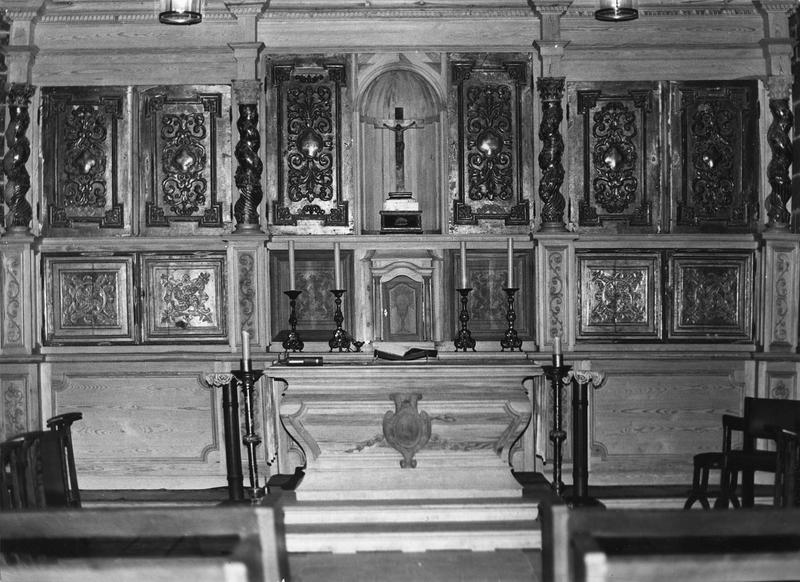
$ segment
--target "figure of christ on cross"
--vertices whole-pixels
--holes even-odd
[[[404,120],[404,111],[402,107],[396,107],[393,123],[385,122],[380,126],[374,125],[389,130],[395,133],[395,176],[396,182],[395,187],[396,191],[395,194],[404,194],[410,197],[410,192],[406,193],[405,178],[405,144],[404,135],[407,130],[421,128],[424,122],[419,122],[416,120]]]

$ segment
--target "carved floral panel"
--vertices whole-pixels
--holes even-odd
[[[280,154],[278,161],[278,199],[274,203],[274,223],[281,225],[296,225],[298,220],[318,220],[327,226],[346,226],[348,222],[348,203],[342,199],[341,156],[342,91],[346,85],[345,67],[337,63],[308,68],[286,64],[278,64],[273,67],[273,85],[277,102],[277,136]]]
[[[140,95],[140,173],[145,202],[143,206],[145,226],[149,228],[170,227],[184,232],[194,226],[219,228],[230,222],[230,153],[231,147],[230,88],[226,86],[177,86],[148,88]]]
[[[226,259],[224,253],[173,254],[153,254],[142,255],[142,265],[144,297],[143,338],[144,342],[175,341],[204,341],[220,343],[226,341],[227,331],[226,283]]]
[[[527,60],[490,61],[484,57],[480,62],[474,59],[456,60],[452,66],[453,87],[451,96],[456,112],[456,141],[459,183],[457,197],[454,203],[454,221],[458,224],[475,224],[480,219],[498,219],[509,225],[528,224],[530,217],[529,205],[523,194],[524,143],[523,130],[523,110],[530,98],[528,79],[529,69]]]
[[[753,283],[753,253],[702,253],[674,252],[669,259],[670,279],[673,284],[672,314],[669,332],[670,339],[690,339],[714,341],[727,340],[753,341],[752,311]]]
[[[44,273],[45,329],[44,342],[49,345],[93,343],[101,342],[128,343],[134,341],[134,303],[133,282],[134,258],[130,256],[104,256],[100,257],[44,255],[42,259]]]
[[[672,97],[675,120],[672,125],[673,157],[681,162],[673,165],[673,180],[676,201],[675,210],[678,227],[699,227],[723,229],[745,229],[755,227],[758,216],[758,171],[759,165],[757,84],[754,80],[710,84],[691,82],[673,84]]]
[[[659,340],[661,336],[660,254],[656,253],[644,253],[608,254],[585,252],[577,254],[580,283],[579,312],[577,340],[617,340],[622,339]]]
[[[573,171],[569,178],[578,197],[578,213],[580,226],[598,226],[613,221],[619,221],[629,226],[651,226],[653,219],[653,196],[658,187],[659,167],[653,160],[658,160],[660,104],[658,86],[654,83],[574,83],[567,88],[571,121],[568,128]]]
[[[129,124],[126,118],[128,98],[124,87],[87,88],[83,87],[60,87],[42,89],[42,129],[43,185],[47,207],[45,227],[49,232],[77,226],[96,225],[103,229],[116,229],[129,228],[125,207],[129,204],[126,183],[129,171],[129,159],[124,150],[129,131]]]

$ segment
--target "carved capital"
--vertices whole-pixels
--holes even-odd
[[[230,385],[234,377],[232,373],[209,373],[204,376],[204,380],[207,386],[214,388],[219,388]]]
[[[770,99],[788,99],[790,96],[792,84],[792,79],[787,76],[779,75],[781,76],[770,76],[767,81],[768,93]]]
[[[20,83],[12,83],[7,96],[7,101],[9,105],[19,107],[24,107],[28,106],[35,91],[35,87],[32,85]]]
[[[600,388],[604,384],[605,378],[604,373],[596,371],[589,370],[575,369],[568,372],[562,380],[565,385],[571,383],[573,380],[581,385],[592,383],[595,388]]]
[[[261,92],[261,81],[254,79],[250,79],[246,80],[232,80],[232,87],[236,100],[238,104],[249,104],[258,103]]]
[[[537,86],[542,101],[548,102],[561,100],[563,96],[565,83],[565,77],[543,77],[538,79]]]

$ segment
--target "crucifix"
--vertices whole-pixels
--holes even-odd
[[[405,132],[411,129],[416,129],[421,127],[423,122],[419,122],[416,120],[404,120],[404,111],[402,107],[395,107],[395,114],[393,122],[384,122],[380,127],[376,123],[376,127],[389,130],[395,133],[395,167],[396,193],[405,193],[406,188],[405,183],[405,143],[404,136]]]

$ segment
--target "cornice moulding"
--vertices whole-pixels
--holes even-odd
[[[539,20],[531,9],[511,8],[506,9],[490,8],[438,8],[432,9],[414,8],[386,9],[354,8],[352,9],[337,9],[333,10],[321,9],[295,10],[267,10],[261,14],[260,19],[265,20],[328,19],[332,20],[341,19],[361,19],[365,20],[401,18],[412,19],[454,19],[495,18],[499,19],[516,18],[527,18],[533,20]]]

